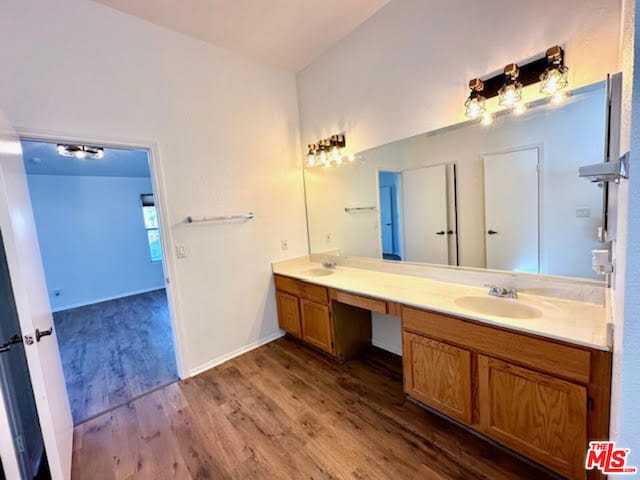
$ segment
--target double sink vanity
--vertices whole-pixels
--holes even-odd
[[[368,265],[363,268],[345,265],[328,268],[308,257],[273,264],[280,327],[289,334],[341,361],[347,361],[371,346],[372,337],[372,312],[401,318],[404,390],[410,399],[471,429],[568,478],[586,478],[584,460],[589,440],[608,439],[611,372],[611,356],[607,313],[603,296],[595,300],[593,292],[568,295],[552,283],[546,290],[534,281],[516,292],[499,289],[475,285],[482,277],[461,283],[389,271],[383,266],[378,270]],[[459,278],[465,278],[465,272],[455,272]],[[515,274],[506,277],[513,284]]]

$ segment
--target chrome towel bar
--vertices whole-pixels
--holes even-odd
[[[196,217],[188,216],[186,219],[186,223],[211,222],[219,221],[236,220],[248,220],[254,218],[254,213],[248,212],[250,213],[235,215],[211,216]]]
[[[362,207],[345,207],[344,210],[348,213],[356,211],[369,211],[376,210],[376,206],[366,206]]]

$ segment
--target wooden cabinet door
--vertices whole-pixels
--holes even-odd
[[[423,336],[410,333],[405,331],[403,335],[403,369],[405,388],[405,392],[411,396],[429,406],[470,425],[472,412],[471,401],[471,355],[469,351],[442,343]]]
[[[478,359],[480,427],[483,432],[519,452],[571,478],[585,478],[584,464],[587,445],[587,396],[585,387],[480,355]]]
[[[307,342],[329,353],[333,354],[332,330],[330,311],[328,306],[304,299],[301,299],[302,321],[302,329],[303,339]]]
[[[280,291],[276,291],[279,326],[288,333],[302,339],[302,334],[299,299],[295,296]]]

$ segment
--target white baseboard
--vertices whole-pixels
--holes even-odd
[[[400,349],[386,345],[382,343],[372,340],[372,345],[383,350],[393,353],[399,356],[402,356],[402,351],[401,347]]]
[[[167,288],[163,285],[150,288],[122,293],[112,296],[99,298],[88,301],[76,303],[68,305],[60,306],[52,309],[53,313],[71,309],[95,304],[135,295],[147,293],[158,290]]]
[[[277,331],[275,333],[251,343],[230,352],[191,369],[189,371],[189,377],[194,376],[228,361],[250,351],[273,341],[286,335],[284,331]]]

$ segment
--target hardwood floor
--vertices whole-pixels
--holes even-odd
[[[195,377],[169,385],[76,427],[74,441],[73,479],[333,479],[544,479],[555,478],[408,401],[402,391],[401,364],[398,358],[380,351],[373,351],[360,359],[341,365],[292,340],[284,338],[239,357]]]
[[[74,423],[77,424],[91,417],[123,404],[155,388],[174,382],[178,379],[170,320],[167,304],[166,291],[163,289],[54,313],[54,319]]]

